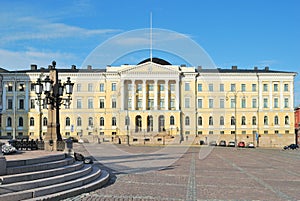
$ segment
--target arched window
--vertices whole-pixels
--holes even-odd
[[[7,127],[11,127],[12,125],[12,121],[11,117],[8,117],[7,120]]]
[[[47,126],[47,117],[44,117],[43,120],[43,126]]]
[[[19,127],[23,127],[23,118],[21,117],[19,117],[18,125]]]
[[[198,126],[202,126],[202,117],[200,115],[198,118]]]
[[[190,125],[190,119],[187,115],[185,118],[185,125],[188,126]]]
[[[235,125],[235,117],[233,115],[231,118],[231,125]]]
[[[170,116],[170,125],[174,125],[175,123],[175,121],[174,116]]]
[[[289,116],[285,116],[285,125],[289,125]]]
[[[82,121],[81,117],[77,117],[77,125],[78,127],[82,126]]]
[[[32,116],[30,119],[30,126],[34,126],[34,118]]]
[[[116,117],[112,117],[112,126],[116,126]]]
[[[224,117],[222,115],[220,118],[220,125],[224,125]]]
[[[212,126],[213,124],[213,117],[211,115],[209,118],[209,125]]]
[[[266,116],[264,116],[264,125],[268,125],[268,117]]]
[[[68,117],[67,116],[65,122],[66,126],[70,126],[70,118]]]
[[[252,119],[252,125],[256,125],[256,116],[253,116]]]
[[[241,123],[241,125],[246,125],[246,117],[244,116],[242,116]]]
[[[278,116],[275,116],[274,119],[274,124],[277,125],[279,124],[279,120]]]
[[[88,126],[92,127],[93,125],[93,119],[94,118],[90,117],[88,119]]]
[[[100,126],[104,126],[105,121],[104,123],[104,117],[100,117]]]

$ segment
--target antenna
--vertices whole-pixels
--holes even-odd
[[[150,62],[152,62],[152,12],[150,12]]]

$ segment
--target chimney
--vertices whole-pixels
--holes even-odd
[[[92,70],[92,66],[91,65],[87,65],[87,69],[90,70]]]
[[[31,64],[31,70],[37,70],[37,65],[35,64]]]
[[[232,66],[232,70],[237,70],[238,67],[236,66]]]
[[[258,67],[255,66],[254,69],[256,72],[258,69]]]
[[[265,71],[269,71],[269,67],[267,65],[265,68]]]

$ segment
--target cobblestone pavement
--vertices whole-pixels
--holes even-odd
[[[145,163],[149,166],[156,167],[157,160],[149,163],[149,155],[156,157],[158,156],[152,153],[157,153],[160,147],[137,147],[133,146],[127,147],[122,145],[116,146],[117,149],[122,150],[117,158],[110,146],[102,144],[91,144],[83,146],[76,145],[75,150],[89,156],[90,152],[99,148],[100,152],[93,152],[93,156],[100,161],[99,165],[113,173],[110,183],[104,187],[89,193],[66,199],[66,201],[81,200],[85,201],[104,200],[128,200],[132,201],[143,200],[175,200],[258,200],[300,200],[300,150],[288,151],[284,151],[277,149],[240,149],[224,147],[217,147],[213,148],[207,147],[188,147],[182,155],[176,155],[177,159],[173,161],[173,163],[159,169],[142,169],[133,173],[124,172],[120,171],[120,167],[123,168],[133,167],[132,164],[125,164],[129,160],[136,165]],[[183,149],[179,147],[173,147],[173,150]],[[133,157],[121,153],[131,153]],[[175,155],[169,153],[170,157]]]

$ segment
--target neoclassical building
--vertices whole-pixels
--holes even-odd
[[[155,58],[142,61],[136,65],[108,66],[104,69],[93,69],[92,65],[84,69],[77,69],[75,65],[68,69],[58,68],[59,78],[64,83],[69,76],[75,84],[71,105],[62,106],[60,113],[60,124],[62,136],[66,138],[70,136],[96,142],[131,143],[153,143],[157,144],[174,143],[191,143],[196,144],[222,140],[252,142],[261,146],[278,147],[295,141],[294,118],[294,79],[297,73],[271,70],[267,67],[263,69],[238,69],[237,65],[229,69],[205,69],[200,66],[192,67],[173,65],[162,59]],[[27,137],[35,139],[47,132],[48,119],[46,106],[42,102],[40,111],[34,88],[36,80],[49,74],[49,69],[39,68],[35,65],[31,65],[31,70],[11,71],[1,69],[2,88],[1,137]]]

